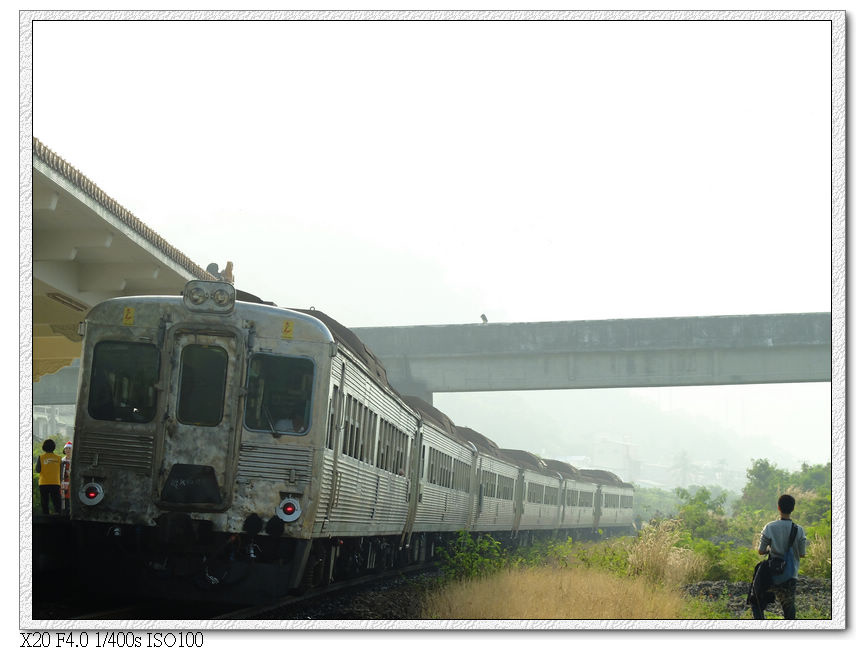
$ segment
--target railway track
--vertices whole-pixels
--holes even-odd
[[[438,570],[435,564],[424,564],[416,566],[401,568],[341,581],[326,587],[307,591],[301,595],[286,597],[267,604],[242,608],[214,616],[212,620],[238,620],[310,618],[332,619],[337,618],[374,618],[377,616],[358,616],[357,606],[351,602],[353,597],[362,594],[366,602],[384,599],[391,600],[395,592],[418,592],[425,581],[438,574]],[[417,613],[410,605],[405,608],[405,615],[396,618],[417,618]],[[393,613],[392,603],[387,602],[379,609],[380,613]],[[394,616],[383,616],[380,618],[394,618]],[[320,606],[323,601],[327,607]]]
[[[437,574],[436,565],[429,563],[344,580],[322,588],[310,590],[300,595],[284,597],[267,604],[239,607],[220,603],[133,599],[118,603],[105,598],[68,599],[34,602],[33,620],[105,621],[118,620],[255,620],[295,619],[333,619],[418,618],[419,612],[410,601],[419,600],[413,595],[425,592],[424,583]]]

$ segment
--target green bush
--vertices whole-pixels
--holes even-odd
[[[754,566],[763,559],[753,548],[738,546],[731,543],[725,543],[720,545],[722,550],[721,557],[721,564],[729,580],[750,582],[753,577]]]
[[[730,576],[722,560],[723,552],[721,546],[704,539],[697,539],[692,542],[691,547],[697,555],[701,557],[705,562],[706,569],[701,577],[702,580],[718,581],[719,580],[729,580]]]
[[[551,566],[562,568],[569,566],[574,549],[573,540],[569,537],[564,541],[549,540],[537,542],[527,547],[518,547],[512,554],[505,556],[509,566],[532,567]]]
[[[633,539],[616,539],[592,543],[575,545],[571,554],[571,561],[586,567],[608,571],[620,576],[628,576],[630,568],[629,558],[630,548],[633,544]]]
[[[489,535],[480,535],[473,537],[466,530],[458,531],[457,537],[449,542],[446,546],[437,549],[442,561],[442,569],[447,579],[470,579],[490,575],[506,566],[506,559],[499,542]]]

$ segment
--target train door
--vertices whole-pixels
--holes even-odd
[[[424,455],[420,452],[423,448],[423,443],[422,420],[417,420],[415,437],[411,444],[410,459],[408,465],[408,477],[409,483],[407,487],[409,491],[408,496],[409,505],[408,506],[402,540],[404,542],[411,537],[412,532],[417,512],[418,502],[418,496],[420,489],[420,479],[423,469]]]
[[[594,494],[593,507],[593,529],[599,529],[600,521],[602,515],[603,501],[603,495],[601,486],[599,484]]]
[[[467,487],[469,494],[467,501],[467,513],[466,526],[468,530],[472,530],[476,523],[479,511],[472,496],[474,488],[474,482],[477,476],[476,469],[479,471],[480,455],[476,447],[471,442],[467,442],[472,454],[469,470],[468,483]]]
[[[167,411],[161,425],[161,450],[154,486],[157,505],[168,509],[218,511],[226,509],[230,504],[234,474],[231,458],[236,444],[237,398],[235,387],[241,384],[242,362],[237,338],[229,333],[196,332],[187,330],[176,333],[172,343]]]
[[[567,502],[567,480],[560,476],[559,505],[560,505],[559,512],[559,525],[565,525]]]
[[[475,524],[477,524],[483,510],[484,495],[483,493],[484,489],[483,468],[482,470],[483,463],[481,458],[478,463],[477,476],[477,513],[475,519]]]
[[[515,482],[514,503],[514,521],[512,530],[514,537],[518,533],[522,514],[524,510],[524,503],[526,492],[526,483],[523,469],[519,469]]]

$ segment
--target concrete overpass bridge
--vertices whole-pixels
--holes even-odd
[[[385,364],[392,384],[407,393],[429,398],[436,392],[829,381],[831,372],[831,321],[828,313],[530,323],[512,323],[355,329],[358,335]],[[107,195],[78,170],[34,139],[32,201],[32,283],[22,279],[21,292],[32,297],[34,404],[73,404],[81,342],[76,330],[90,308],[98,302],[114,296],[177,294],[189,279],[215,279]]]
[[[673,386],[831,381],[831,318],[829,313],[786,314],[526,323],[491,323],[464,325],[358,328],[353,330],[386,366],[389,381],[399,389],[431,400],[432,393],[447,392]]]

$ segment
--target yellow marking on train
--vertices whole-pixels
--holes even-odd
[[[290,320],[286,320],[283,324],[282,333],[282,338],[287,339],[293,339],[293,332],[294,322]]]
[[[126,307],[123,311],[122,324],[125,326],[133,326],[135,319],[135,308],[130,307]]]

